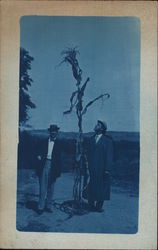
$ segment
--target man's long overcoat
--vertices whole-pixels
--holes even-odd
[[[94,201],[101,201],[109,199],[109,195],[107,191],[108,190],[110,190],[110,182],[107,177],[107,182],[105,179],[105,172],[108,171],[110,172],[111,167],[113,159],[113,142],[111,138],[107,136],[104,135],[103,134],[97,143],[95,141],[95,137],[93,136],[88,140],[87,151],[88,165],[90,177],[90,181],[88,187],[88,199]]]

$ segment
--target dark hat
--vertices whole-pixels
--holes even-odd
[[[99,122],[102,126],[102,127],[104,130],[105,132],[107,130],[107,126],[106,122],[99,120],[98,119],[98,124]]]
[[[60,128],[55,124],[54,124],[50,125],[50,127],[48,129],[49,132],[57,132]]]

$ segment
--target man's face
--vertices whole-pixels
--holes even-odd
[[[101,134],[102,132],[102,127],[101,123],[97,122],[97,123],[94,128],[95,133],[97,134]]]
[[[54,141],[57,136],[58,132],[56,131],[50,131],[50,140]]]

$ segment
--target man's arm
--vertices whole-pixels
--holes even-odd
[[[43,156],[45,152],[45,148],[46,140],[40,139],[36,139],[35,144],[34,146],[35,150],[36,159],[40,161],[41,161]]]
[[[113,164],[113,149],[114,151],[113,145],[113,141],[111,138],[108,143],[108,145],[106,149],[107,153],[106,151],[106,171],[109,172],[110,172],[112,164]]]

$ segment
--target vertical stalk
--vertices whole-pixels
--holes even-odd
[[[80,204],[82,196],[81,193],[82,186],[81,188],[82,177],[83,157],[82,140],[83,136],[82,123],[82,108],[83,110],[82,103],[82,99],[83,95],[81,91],[80,85],[81,81],[79,81],[78,84],[78,90],[77,99],[76,112],[78,120],[78,126],[79,130],[78,135],[78,142],[76,156],[79,155],[80,155],[80,158],[78,163],[77,164],[77,173],[78,181],[76,189],[77,187],[77,202]]]

